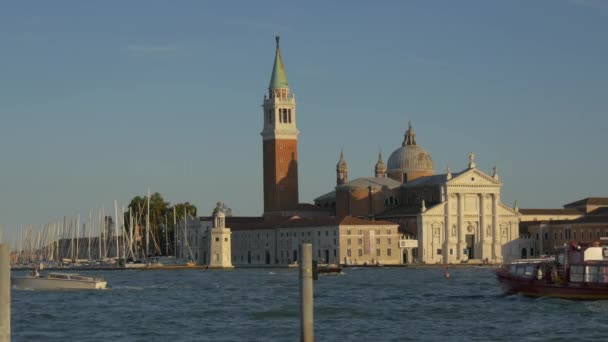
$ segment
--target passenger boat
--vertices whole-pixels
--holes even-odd
[[[603,299],[608,299],[608,246],[596,242],[591,245],[571,242],[570,245],[566,245],[558,249],[556,257],[541,259],[526,259],[515,261],[502,267],[496,271],[497,278],[506,293],[519,293],[524,295],[537,297],[544,296],[568,299],[590,300]]]
[[[45,277],[40,275],[37,270],[33,270],[27,277],[17,277],[11,278],[11,286],[18,289],[45,290],[56,290],[95,289],[106,289],[107,282],[102,278],[90,276],[68,273],[50,273]]]

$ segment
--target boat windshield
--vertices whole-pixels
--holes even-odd
[[[69,275],[65,274],[61,274],[53,273],[48,276],[49,279],[69,279]]]

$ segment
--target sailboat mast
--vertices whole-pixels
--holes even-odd
[[[118,225],[119,225],[118,217],[117,200],[115,200],[115,225],[116,245],[116,259],[118,260],[120,259],[119,240],[119,235],[118,231],[119,231]]]
[[[177,218],[176,217],[176,207],[174,204],[174,213],[173,217],[174,229],[174,242],[175,248],[174,246],[175,257],[177,260],[178,248],[178,228],[176,222]]]
[[[146,226],[146,258],[149,254],[149,243],[150,223],[150,189],[148,189],[147,198],[147,216],[146,221],[147,219]]]

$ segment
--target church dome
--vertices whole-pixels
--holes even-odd
[[[388,171],[398,171],[404,173],[408,173],[414,171],[434,171],[434,167],[432,159],[429,153],[424,149],[416,144],[415,135],[410,122],[408,129],[405,134],[405,138],[402,146],[393,152],[388,159]]]

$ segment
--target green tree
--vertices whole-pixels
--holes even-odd
[[[150,208],[150,242],[149,249],[150,253],[160,255],[174,255],[174,235],[175,237],[174,212],[178,223],[184,218],[184,213],[192,217],[196,217],[197,209],[194,205],[188,202],[178,203],[173,206],[168,202],[166,202],[161,194],[157,192],[150,196],[149,202]],[[143,255],[145,251],[145,230],[148,212],[148,200],[147,195],[142,196],[137,196],[132,199],[128,207],[130,211],[124,212],[124,220],[127,231],[130,230],[131,214],[134,228],[139,226],[139,239],[136,235],[136,243],[135,247],[139,255]]]

